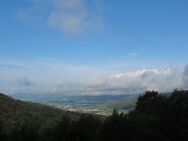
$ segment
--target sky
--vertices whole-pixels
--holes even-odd
[[[188,0],[120,0],[116,1],[112,0],[18,0],[14,1],[10,0],[0,0],[0,90],[8,94],[23,93],[27,94],[32,93],[62,93],[62,95],[77,95],[124,94],[131,94],[142,93],[146,90],[157,90],[161,92],[171,91],[176,88],[188,89],[188,54]]]

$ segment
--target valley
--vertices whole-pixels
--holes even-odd
[[[62,96],[61,94],[57,94],[49,95],[51,94],[41,95],[34,95],[30,94],[29,96],[25,95],[17,94],[13,96],[14,98],[19,99],[26,101],[38,102],[41,103],[54,107],[68,111],[73,112],[86,113],[90,113],[99,115],[103,115],[108,116],[112,114],[113,109],[117,109],[120,112],[126,113],[129,111],[134,109],[138,95],[114,95],[116,96],[110,95],[88,96],[89,95],[79,96]]]

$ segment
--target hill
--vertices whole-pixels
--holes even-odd
[[[61,120],[62,116],[67,115],[68,115],[74,119],[78,118],[78,116],[81,116],[77,113],[72,113],[48,106],[36,103],[30,102],[25,102],[18,100],[16,100],[11,97],[7,96],[3,94],[0,94],[0,122],[4,124],[3,129],[4,131],[9,133],[13,130],[17,130],[17,128],[29,123],[30,126],[39,128],[40,131],[42,131],[46,129],[46,128],[50,128],[55,126],[57,122]]]

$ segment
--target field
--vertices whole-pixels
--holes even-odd
[[[117,109],[120,112],[126,113],[130,110],[134,109],[136,101],[137,95],[131,96],[133,95],[115,95],[117,96],[110,95],[90,96],[63,96],[60,94],[52,95],[46,94],[48,95],[28,95],[30,96],[24,95],[17,95],[19,94],[13,96],[18,99],[20,99],[25,101],[29,101],[38,102],[49,105],[55,107],[65,110],[69,111],[85,113],[91,113],[101,115],[109,115],[112,113],[113,109]]]

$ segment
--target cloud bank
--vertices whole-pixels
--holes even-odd
[[[0,90],[4,92],[9,94],[20,93],[38,93],[42,94],[51,93],[60,93],[64,95],[102,95],[111,94],[115,95],[124,94],[135,94],[142,93],[147,90],[157,90],[161,92],[166,92],[171,91],[176,88],[188,88],[188,65],[184,68],[177,68],[155,69],[145,69],[136,71],[117,73],[111,70],[100,68],[81,65],[74,65],[66,64],[63,62],[51,60],[35,61],[26,61],[4,60],[1,59],[0,64]]]
[[[166,69],[156,70],[158,69],[152,70],[142,70],[130,72],[121,73],[117,74],[113,74],[105,78],[98,82],[98,79],[88,82],[89,86],[87,87],[94,92],[104,93],[109,94],[107,93],[114,94],[135,94],[142,93],[147,90],[156,90],[164,92],[167,92],[173,90],[173,89],[181,87],[182,83],[182,72],[176,69],[172,69],[168,68],[170,69]]]

